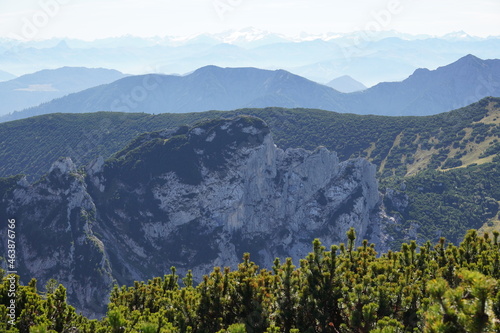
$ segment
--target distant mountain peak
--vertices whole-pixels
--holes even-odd
[[[338,77],[327,83],[326,85],[340,92],[344,93],[348,93],[360,91],[367,89],[365,85],[348,75],[344,75],[339,77]]]
[[[459,59],[458,61],[463,61],[461,60],[470,61],[481,61],[483,60],[471,54],[469,54]]]
[[[451,70],[453,71],[460,68],[465,68],[472,67],[485,61],[471,54],[469,54],[459,59],[452,63],[444,66],[439,67],[438,70]],[[425,78],[434,71],[432,71],[426,68],[417,68],[413,73],[408,79],[412,79],[412,80],[416,79]]]
[[[70,48],[67,43],[66,40],[61,40],[54,48],[58,49],[60,50],[65,49],[69,50]]]
[[[252,71],[269,72],[269,73],[273,72],[277,74],[281,74],[294,75],[288,71],[282,69],[270,70],[263,69],[251,67],[222,67],[214,65],[207,65],[197,69],[191,73],[187,74],[204,74],[212,72],[224,72],[235,71],[239,72],[246,71]]]
[[[481,63],[485,61],[471,54],[469,54],[459,59],[453,63],[443,67],[452,67],[450,68],[457,67],[464,67],[473,66]]]
[[[442,38],[448,40],[454,41],[475,40],[479,38],[470,35],[466,32],[462,30],[460,31],[449,33],[443,36]]]
[[[215,65],[207,65],[202,67],[201,67],[195,70],[193,73],[201,73],[210,71],[219,70],[223,68]]]
[[[418,77],[425,76],[432,71],[428,70],[430,69],[424,68],[418,68],[412,73],[414,74],[410,75],[409,79],[412,78]]]

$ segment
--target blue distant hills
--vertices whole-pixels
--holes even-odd
[[[400,82],[381,83],[363,91],[351,93],[342,93],[330,87],[312,81],[284,70],[266,70],[254,68],[223,68],[215,66],[205,66],[185,76],[154,74],[124,77],[113,82],[84,90],[5,117],[0,118],[5,121],[50,113],[79,113],[105,111],[160,113],[175,113],[198,112],[210,110],[230,110],[244,108],[278,107],[295,108],[313,108],[346,113],[388,115],[396,116],[407,115],[421,116],[435,114],[466,106],[488,96],[500,97],[500,59],[484,60],[468,54],[451,64],[433,70],[419,69],[406,79]]]

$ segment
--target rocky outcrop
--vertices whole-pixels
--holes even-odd
[[[17,217],[23,226],[21,251],[25,274],[43,279],[53,277],[66,284],[71,299],[79,308],[97,312],[90,304],[102,304],[112,282],[127,284],[167,273],[172,265],[182,273],[191,268],[196,278],[210,272],[213,266],[237,266],[244,252],[250,252],[254,261],[265,267],[270,267],[275,257],[299,259],[308,254],[313,238],[320,238],[325,245],[347,241],[345,234],[350,227],[356,228],[359,241],[366,237],[383,243],[383,221],[374,165],[363,159],[340,162],[335,153],[321,147],[313,151],[298,149],[282,150],[275,146],[267,124],[256,118],[239,117],[232,119],[206,121],[192,128],[182,127],[174,131],[163,131],[142,135],[110,160],[97,159],[83,171],[78,172],[69,158],[55,162],[46,178],[34,184],[19,184],[5,196],[3,203],[8,213]]]
[[[390,188],[386,188],[385,194],[384,198],[385,204],[389,210],[394,210],[402,214],[406,211],[409,205],[409,198],[407,194]]]
[[[114,284],[108,259],[104,251],[104,243],[93,233],[93,225],[96,221],[96,208],[92,199],[88,193],[84,177],[78,173],[71,159],[63,158],[53,164],[48,174],[35,184],[30,184],[23,177],[13,190],[5,195],[1,209],[7,217],[16,219],[16,268],[25,283],[32,277],[38,278],[41,288],[52,277],[67,286],[72,303],[78,308],[90,315],[102,313],[108,297],[106,291]]]

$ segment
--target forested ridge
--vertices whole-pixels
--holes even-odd
[[[321,145],[338,153],[340,160],[356,157],[365,157],[378,166],[380,177],[411,175],[428,168],[437,169],[454,167],[467,164],[469,156],[475,158],[493,156],[499,152],[498,139],[500,132],[500,98],[486,98],[467,107],[433,116],[419,117],[397,117],[345,114],[328,111],[309,109],[288,109],[280,108],[246,109],[231,111],[214,111],[180,114],[161,114],[155,115],[136,113],[104,112],[81,114],[49,114],[0,124],[0,159],[8,162],[0,166],[0,176],[8,176],[23,173],[35,179],[47,172],[51,164],[61,156],[71,157],[78,166],[86,165],[100,155],[107,158],[124,147],[137,136],[144,133],[176,127],[185,124],[191,125],[202,120],[218,118],[230,118],[240,115],[257,116],[268,124],[277,145],[282,149],[299,147],[312,150]]]
[[[498,232],[480,236],[471,229],[458,247],[441,238],[435,245],[428,242],[419,247],[414,241],[402,245],[400,251],[377,255],[375,246],[364,241],[360,247],[355,248],[355,232],[352,228],[347,234],[348,244],[334,245],[327,249],[317,239],[313,243],[313,251],[298,263],[276,260],[272,269],[261,269],[252,262],[249,254],[245,254],[237,270],[217,267],[196,286],[190,273],[181,279],[174,268],[167,275],[129,286],[115,286],[111,294],[106,316],[99,320],[91,320],[77,313],[66,301],[65,288],[51,280],[42,293],[34,280],[22,287],[17,276],[15,306],[17,315],[15,325],[10,326],[7,307],[11,302],[8,294],[11,283],[2,270],[3,283],[0,287],[0,331],[5,332],[143,332],[147,333],[160,332],[311,332],[500,332],[500,241]]]

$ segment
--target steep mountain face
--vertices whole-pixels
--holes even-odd
[[[41,104],[66,95],[72,93],[84,90],[98,85],[107,84],[126,76],[115,70],[99,68],[66,67],[50,70],[44,70],[31,74],[24,75],[5,82],[0,82],[0,100],[2,100],[0,107],[0,115],[4,115],[14,111],[18,111]],[[5,120],[18,119],[15,117],[10,117],[6,116]]]
[[[8,117],[1,117],[0,121],[14,120],[47,113],[64,112],[80,113],[108,110],[113,111],[159,113],[181,113],[211,110],[231,110],[241,108],[260,107],[314,108],[347,113],[386,115],[431,115],[469,105],[487,96],[500,97],[500,60],[482,60],[470,55],[451,64],[432,71],[425,69],[418,69],[409,77],[401,82],[382,83],[360,92],[343,93],[282,70],[271,71],[252,68],[222,68],[214,66],[205,66],[186,76],[156,75],[137,76],[125,78],[104,86],[88,89],[12,115]]]
[[[109,160],[97,159],[83,171],[77,171],[69,158],[59,159],[38,183],[30,184],[23,178],[5,186],[1,209],[7,216],[17,218],[20,238],[19,257],[21,276],[38,278],[43,282],[52,277],[67,285],[70,298],[78,308],[96,314],[103,310],[96,305],[102,305],[113,280],[123,284],[165,274],[173,264],[182,273],[191,268],[197,278],[209,272],[213,266],[236,266],[244,252],[252,252],[253,260],[265,267],[270,267],[275,257],[291,257],[297,260],[307,254],[313,238],[320,238],[324,244],[345,242],[345,232],[352,226],[356,229],[360,239],[367,238],[384,248],[384,226],[389,220],[380,208],[380,201],[374,166],[362,158],[340,162],[336,154],[324,148],[308,151],[301,149],[281,150],[274,145],[269,129],[261,119],[246,117],[207,121],[191,128],[185,126],[173,131],[151,132],[139,137]]]
[[[96,213],[96,209],[93,200],[88,193],[83,176],[78,173],[71,159],[65,158],[54,163],[47,175],[34,184],[29,184],[24,178],[3,188],[4,195],[0,207],[3,216],[16,219],[17,270],[26,283],[32,277],[39,279],[40,286],[44,286],[48,279],[53,278],[68,285],[73,303],[90,314],[102,312],[102,306],[107,300],[107,295],[102,292],[112,287],[113,279],[103,243],[97,238],[93,231]],[[2,234],[6,234],[5,226],[1,226]],[[7,246],[4,239],[2,245]]]

